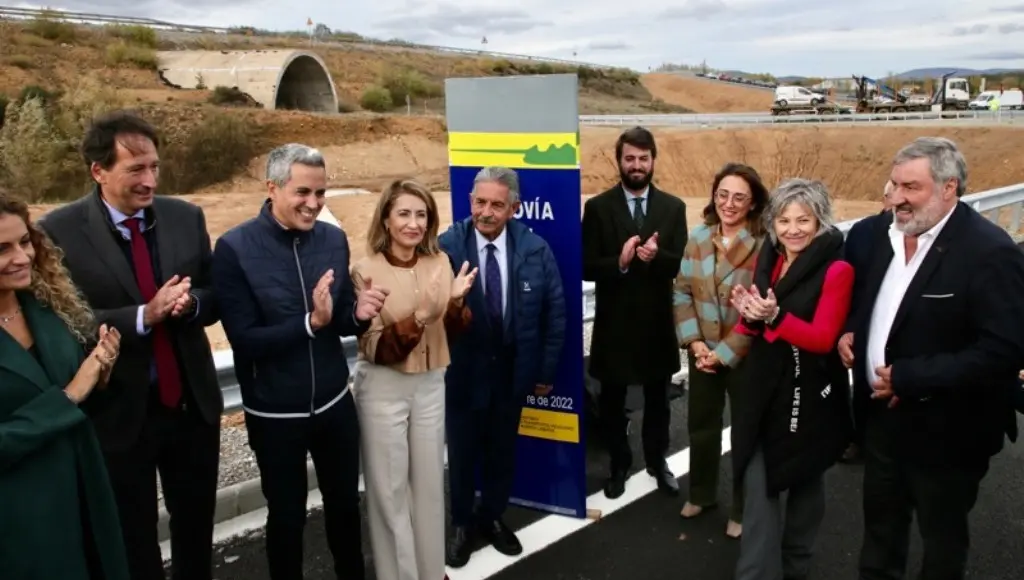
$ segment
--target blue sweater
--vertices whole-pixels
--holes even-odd
[[[355,293],[349,274],[349,248],[345,234],[340,228],[317,221],[312,231],[285,230],[272,216],[268,199],[257,216],[231,229],[218,240],[213,255],[213,283],[224,329],[233,350],[235,369],[246,411],[266,417],[299,417],[321,412],[346,395],[349,370],[339,336],[360,335],[369,328],[369,322],[359,323],[354,317]],[[309,324],[309,316],[313,309],[312,291],[323,274],[333,267],[335,280],[331,292],[334,302],[332,323],[313,333]]]

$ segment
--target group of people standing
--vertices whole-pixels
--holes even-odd
[[[170,519],[173,579],[210,580],[222,400],[205,327],[221,321],[233,351],[249,439],[267,502],[266,552],[271,579],[302,579],[308,453],[323,497],[327,539],[339,580],[365,577],[358,478],[364,475],[373,565],[380,580],[441,580],[483,544],[514,557],[523,547],[503,518],[512,488],[518,422],[525,395],[551,393],[565,338],[565,295],[556,259],[547,243],[514,218],[521,195],[515,171],[495,166],[480,170],[471,191],[471,215],[441,233],[438,207],[431,193],[415,180],[396,180],[383,190],[366,235],[366,256],[350,266],[350,244],[343,230],[319,220],[327,190],[326,162],[316,149],[292,143],[272,150],[266,167],[267,199],[254,217],[227,232],[212,246],[200,207],[157,194],[160,142],[155,129],[138,116],[119,111],[94,120],[80,147],[95,184],[92,192],[33,223],[25,204],[0,193],[0,561],[4,579],[151,580],[166,578],[157,535],[157,473]],[[770,192],[753,167],[729,163],[715,176],[701,225],[688,229],[684,202],[652,185],[658,148],[650,131],[634,127],[615,143],[621,183],[586,202],[582,223],[584,279],[595,281],[597,300],[589,373],[601,383],[597,410],[611,465],[603,492],[612,499],[624,494],[633,462],[624,400],[629,385],[644,386],[643,452],[646,471],[666,494],[679,495],[679,483],[666,462],[670,426],[669,384],[684,351],[689,373],[690,480],[682,518],[695,518],[716,506],[724,413],[730,404],[734,481],[726,536],[740,540],[737,580],[805,579],[825,507],[823,475],[853,444],[865,459],[863,580],[903,579],[912,513],[925,540],[923,580],[963,579],[969,539],[967,520],[992,455],[1017,434],[1013,402],[1024,345],[1024,257],[1006,233],[958,200],[966,190],[966,163],[952,141],[920,137],[894,158],[883,211],[859,222],[846,239],[835,225],[825,184],[794,177]],[[350,370],[339,337],[358,337],[359,362]],[[445,536],[445,442],[453,524]]]
[[[881,212],[857,222],[846,240],[835,224],[829,192],[822,182],[799,178],[786,179],[770,193],[753,167],[730,162],[715,176],[702,222],[687,233],[682,202],[650,185],[657,151],[652,134],[638,127],[624,133],[617,148],[622,184],[587,202],[584,214],[584,274],[596,283],[597,307],[590,373],[601,382],[601,420],[612,456],[605,494],[612,499],[624,493],[630,460],[622,404],[625,383],[645,386],[643,438],[647,470],[666,494],[679,494],[664,459],[668,420],[666,389],[672,374],[681,367],[676,348],[684,350],[688,369],[689,495],[679,515],[694,519],[718,504],[718,478],[726,400],[730,410],[733,483],[726,535],[740,541],[736,580],[795,580],[808,578],[815,540],[827,508],[823,474],[838,461],[863,454],[865,531],[858,567],[860,580],[902,580],[906,572],[911,520],[915,514],[925,546],[920,578],[927,580],[964,579],[969,542],[968,517],[992,457],[1017,436],[1016,409],[1024,413],[1018,376],[1024,353],[1024,255],[1005,231],[959,200],[967,190],[967,165],[956,144],[945,138],[921,137],[901,148],[894,157]],[[659,257],[677,261],[678,268],[659,267]]]
[[[559,267],[546,241],[512,218],[520,205],[519,177],[507,167],[484,167],[473,182],[470,216],[439,233],[441,218],[433,195],[416,180],[395,180],[381,193],[366,239],[366,256],[350,266],[350,245],[342,228],[317,219],[326,202],[327,176],[325,158],[313,147],[288,143],[269,152],[266,168],[267,198],[254,217],[228,231],[213,246],[201,208],[174,197],[157,196],[160,140],[154,127],[134,114],[119,111],[94,119],[80,147],[94,183],[92,192],[33,221],[26,204],[0,191],[0,408],[0,576],[14,580],[161,580],[166,577],[158,539],[158,473],[169,519],[173,579],[211,580],[223,400],[205,328],[220,321],[232,348],[248,435],[267,503],[266,554],[271,579],[302,579],[307,496],[307,455],[311,457],[324,505],[327,539],[339,579],[365,577],[359,480],[363,474],[375,577],[384,580],[442,580],[447,565],[460,568],[483,543],[514,556],[523,548],[503,517],[511,493],[519,412],[527,394],[552,391],[565,337],[565,304]],[[454,527],[446,547],[444,473],[448,462]],[[358,336],[359,362],[350,370],[339,337]]]

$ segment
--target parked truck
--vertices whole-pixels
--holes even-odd
[[[857,87],[856,93],[858,113],[888,113],[967,110],[971,100],[968,79],[960,77],[953,77],[954,73],[948,73],[939,80],[938,85],[931,98],[908,95],[869,77],[852,75]],[[883,99],[877,101],[876,96]]]

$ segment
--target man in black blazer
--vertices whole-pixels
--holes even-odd
[[[864,282],[870,265],[871,255],[878,232],[887,229],[891,220],[890,194],[892,189],[892,182],[887,180],[883,193],[883,207],[879,213],[858,220],[847,233],[844,245],[844,260],[854,267],[855,275],[850,312],[855,313],[859,305],[869,298],[864,293]],[[839,341],[838,348],[844,365],[848,368],[852,368],[853,360],[853,337],[856,317],[852,315],[848,317],[844,332]],[[863,426],[855,420],[853,440],[840,461],[851,462],[861,459],[860,448],[863,442]],[[852,392],[857,391],[857,385],[852,383]]]
[[[132,580],[163,580],[164,574],[157,532],[158,513],[156,475],[158,470],[170,519],[173,579],[210,580],[212,572],[212,542],[219,459],[219,427],[223,403],[205,327],[218,322],[217,308],[210,289],[211,246],[202,209],[183,200],[155,195],[159,173],[158,136],[148,121],[118,111],[96,120],[84,136],[81,150],[96,185],[92,192],[42,218],[40,225],[65,254],[65,261],[73,280],[95,312],[98,322],[115,326],[122,335],[121,354],[106,390],[98,391],[81,406],[92,419],[103,449],[118,505]]]
[[[946,139],[923,137],[900,149],[893,162],[890,227],[875,231],[875,247],[864,283],[865,300],[855,314],[853,371],[858,375],[858,409],[864,424],[864,500],[865,536],[860,558],[860,580],[902,580],[905,574],[910,526],[914,511],[924,543],[921,580],[964,579],[969,543],[968,519],[992,456],[1001,450],[1005,436],[1015,441],[1017,432],[1012,399],[1020,363],[1024,355],[1024,256],[1004,231],[958,200],[966,192],[966,162],[954,143]]]
[[[627,436],[627,419],[624,410],[627,385],[642,383],[645,397],[642,436],[647,473],[656,478],[659,489],[671,495],[678,495],[678,485],[665,460],[669,442],[670,409],[667,390],[673,374],[680,370],[680,354],[674,331],[672,287],[688,237],[684,201],[651,185],[657,151],[653,134],[638,126],[623,133],[615,144],[621,183],[587,201],[582,219],[583,279],[595,282],[596,308],[591,345],[589,374],[601,384],[598,404],[601,428],[611,457],[611,474],[604,487],[605,496],[615,499],[624,493],[626,478],[633,459]]]

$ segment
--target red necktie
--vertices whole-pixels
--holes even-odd
[[[181,382],[179,369],[170,339],[164,324],[157,324],[153,329],[153,346],[161,403],[168,407],[177,408],[181,395]],[[143,298],[147,303],[157,294],[157,288],[148,246],[140,231],[141,218],[128,218],[124,223],[131,233],[131,251],[137,283]]]

